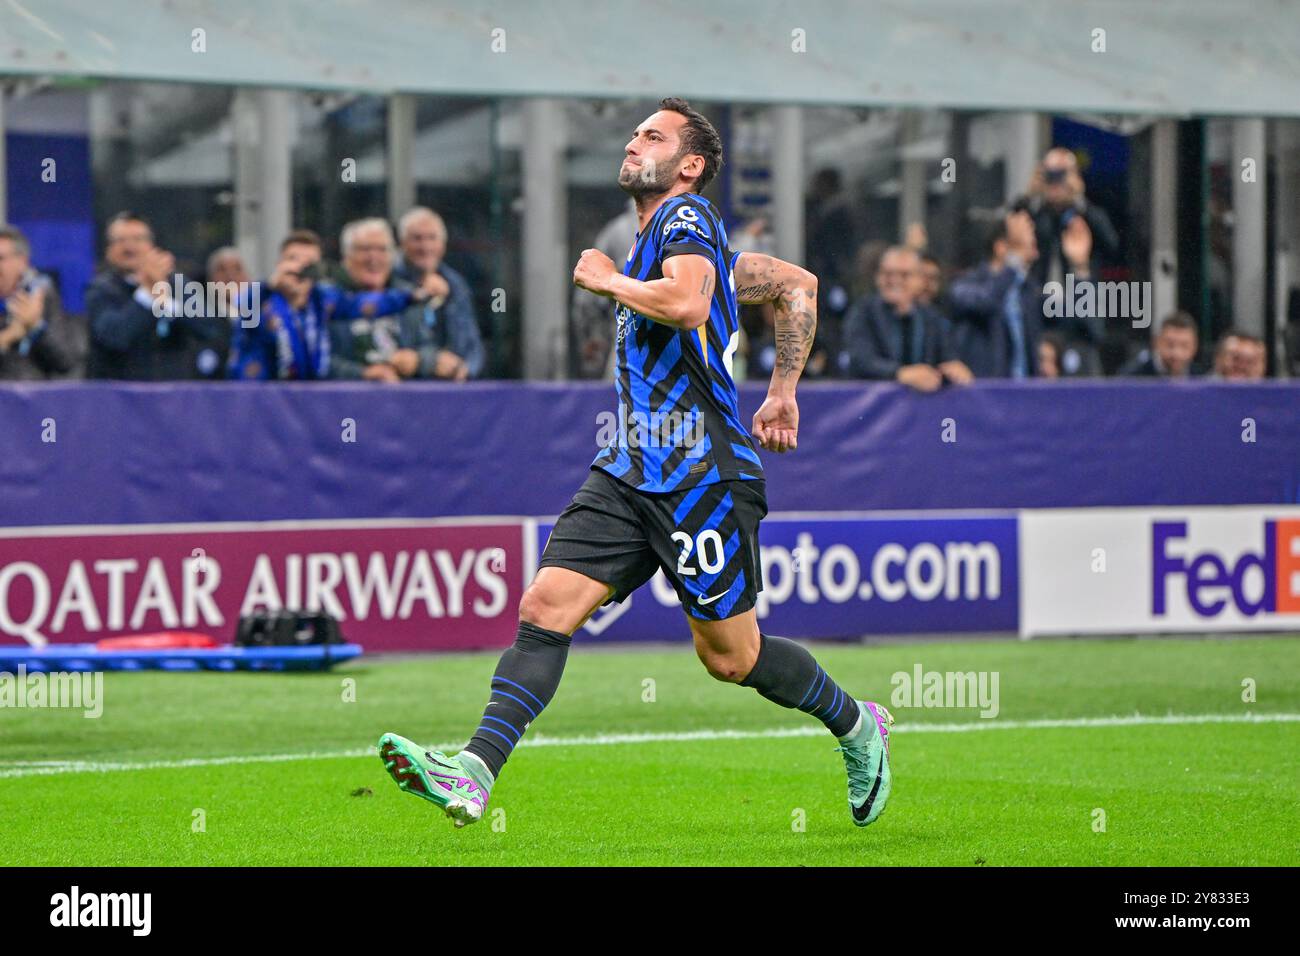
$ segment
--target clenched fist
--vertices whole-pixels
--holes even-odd
[[[604,296],[609,296],[609,283],[616,271],[613,261],[601,251],[590,248],[583,251],[573,273],[574,284],[593,293]]]

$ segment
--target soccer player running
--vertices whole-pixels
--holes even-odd
[[[521,736],[552,699],[561,679],[573,633],[603,604],[623,601],[662,567],[680,597],[700,660],[713,678],[752,688],[771,702],[816,716],[839,741],[847,772],[850,815],[858,827],[873,823],[885,808],[891,789],[888,736],[893,717],[877,703],[856,700],[838,686],[800,643],[761,633],[754,607],[762,583],[757,526],[767,512],[762,463],[740,419],[731,366],[738,339],[737,304],[771,302],[775,308],[777,358],[767,397],[753,418],[752,435],[765,450],[783,454],[797,447],[796,385],[812,345],[816,322],[816,278],[804,269],[770,256],[731,252],[720,215],[701,194],[723,162],[720,137],[709,121],[683,100],[669,97],[635,130],[619,173],[619,185],[634,198],[641,228],[621,272],[603,252],[586,249],[573,272],[577,286],[616,300],[618,433],[594,461],[588,478],[558,519],[539,562],[538,573],[522,597],[516,642],[499,659],[482,721],[463,750],[454,755],[428,751],[396,734],[384,734],[378,745],[384,765],[401,789],[435,803],[460,827],[482,818],[492,787]]]

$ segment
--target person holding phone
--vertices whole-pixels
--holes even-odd
[[[332,349],[330,322],[394,315],[434,294],[433,284],[373,291],[346,290],[326,280],[321,262],[321,241],[317,233],[301,228],[290,233],[281,244],[280,257],[269,279],[260,284],[258,308],[240,310],[240,315],[256,312],[251,322],[236,321],[227,372],[230,378],[258,380],[319,380],[331,377]],[[402,377],[397,367],[381,362],[365,378],[396,383]]]
[[[1038,287],[1048,282],[1064,282],[1066,273],[1074,273],[1076,281],[1096,277],[1101,264],[1115,260],[1119,253],[1119,237],[1106,210],[1086,198],[1084,183],[1075,153],[1069,149],[1057,147],[1048,151],[1034,173],[1027,193],[1012,204],[1011,211],[1027,211],[1034,223],[1040,253],[1029,279]],[[1070,261],[1071,247],[1084,244],[1087,239],[1091,239],[1091,251],[1086,274],[1081,274],[1077,264]]]

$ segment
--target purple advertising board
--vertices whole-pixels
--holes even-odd
[[[285,602],[335,599],[344,612],[345,635],[373,649],[412,650],[503,646],[512,639],[516,606],[540,544],[534,516],[559,514],[586,476],[614,396],[608,383],[408,383],[393,389],[362,383],[50,383],[0,385],[0,643],[85,640],[182,626],[228,638],[240,612],[275,582]],[[800,389],[801,428],[798,452],[762,455],[771,512],[762,529],[767,587],[758,606],[765,629],[795,637],[841,637],[879,633],[1014,631],[1019,626],[1015,511],[1022,509],[1297,504],[1300,500],[1300,389],[1288,382],[1244,383],[1188,382],[983,382],[926,396],[886,383],[811,383]],[[662,576],[617,608],[602,610],[586,627],[587,638],[684,638],[688,629]],[[224,579],[194,577],[196,548],[211,556]],[[765,392],[751,382],[741,387],[741,416],[752,414]]]
[[[609,383],[406,383],[395,389],[364,383],[59,383],[7,383],[0,387],[0,527],[219,521],[309,520],[558,514],[584,480],[614,398]],[[761,453],[772,511],[955,510],[1167,505],[1292,504],[1300,500],[1300,387],[1289,383],[1196,382],[986,382],[925,396],[888,383],[813,383],[801,387],[799,449],[790,455]],[[765,394],[761,385],[741,387],[741,418],[752,415]],[[1243,439],[1247,419],[1259,440]]]

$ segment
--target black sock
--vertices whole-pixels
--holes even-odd
[[[791,640],[760,634],[760,649],[754,667],[740,685],[755,688],[760,695],[786,708],[796,708],[821,720],[834,736],[843,737],[850,733],[858,719],[860,710],[853,698],[838,687],[821,668],[808,650]]]
[[[529,725],[552,699],[562,676],[571,637],[521,620],[515,644],[502,654],[491,683],[491,697],[478,728],[465,749],[480,757],[496,777]]]

